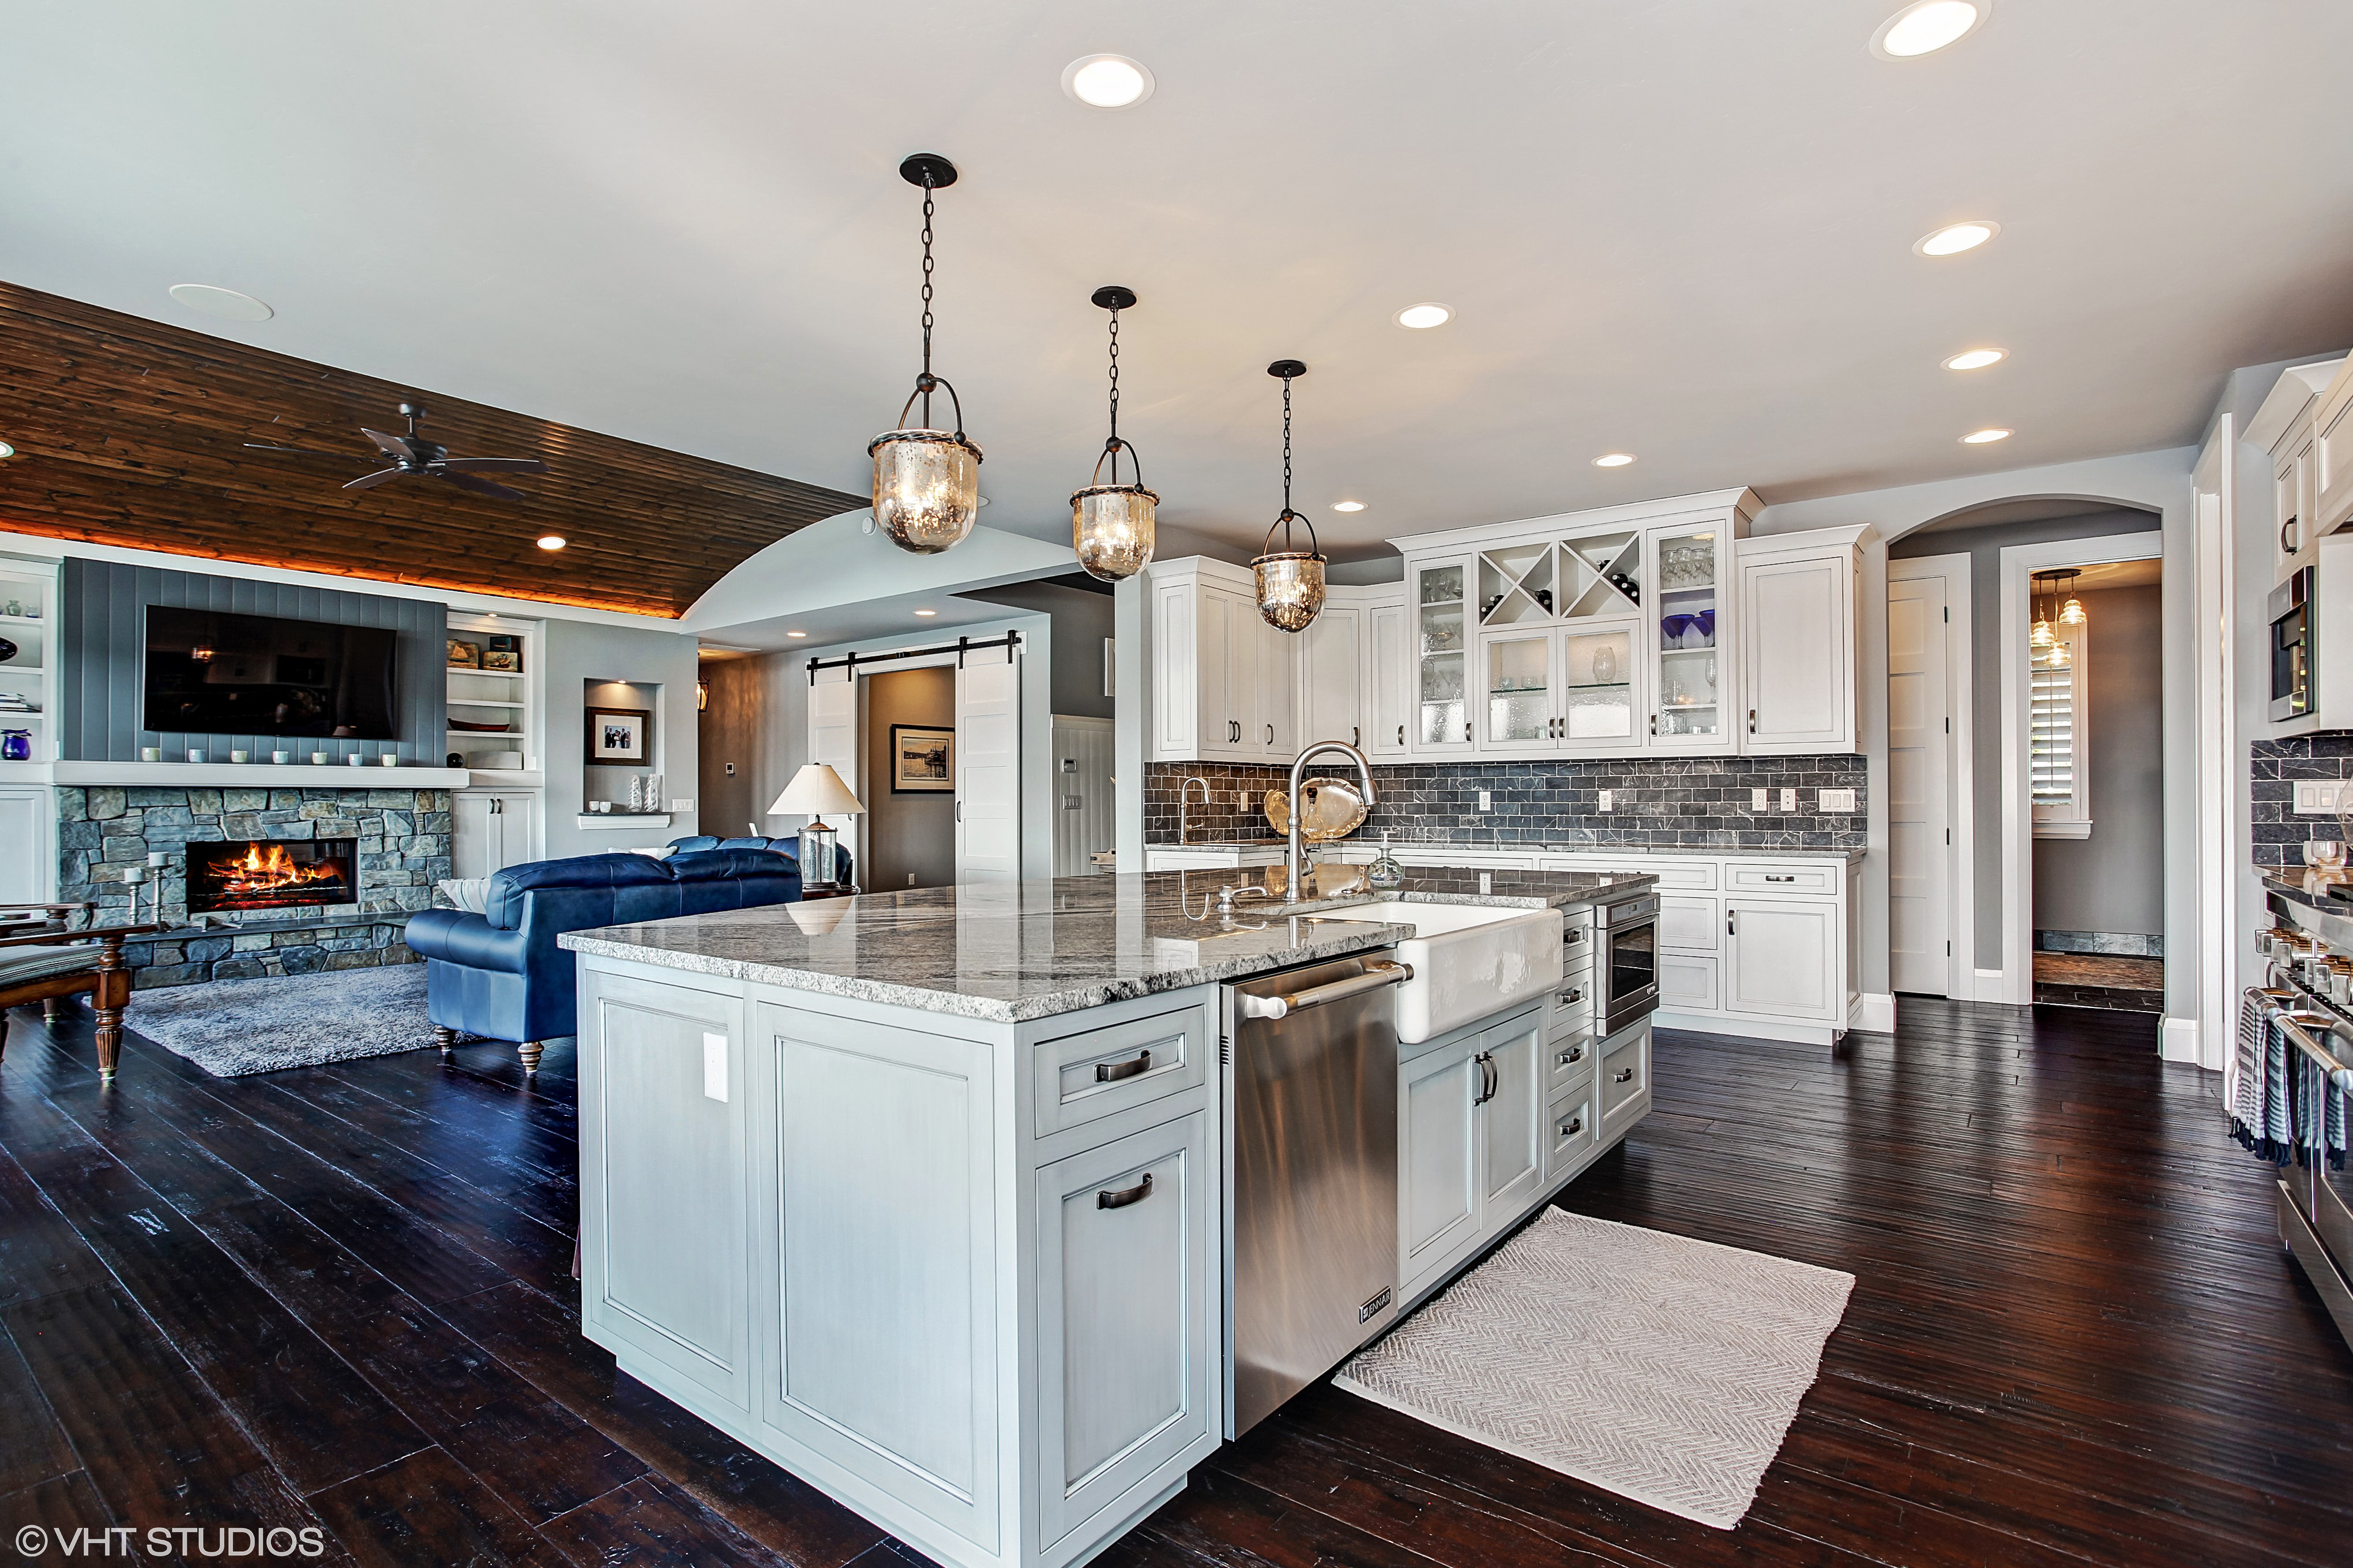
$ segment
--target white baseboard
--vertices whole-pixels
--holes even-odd
[[[1737,1037],[1754,1038],[1830,1047],[1835,1044],[1838,1031],[1829,1026],[1747,1017],[1731,1017],[1717,1014],[1682,1013],[1662,1009],[1651,1015],[1652,1026]]]
[[[2159,1048],[2162,1060],[2199,1065],[2200,1061],[2199,1047],[2200,1026],[2194,1017],[2165,1017],[2161,1022],[2159,1036]]]
[[[1973,971],[1974,989],[1971,1000],[2009,1004],[2010,991],[2007,972],[2001,969],[1979,969]]]
[[[1849,1026],[1854,1029],[1878,1033],[1894,1033],[1896,1023],[1896,1001],[1893,994],[1862,993],[1859,994],[1850,1011]]]

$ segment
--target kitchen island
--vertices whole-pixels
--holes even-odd
[[[1353,867],[1319,867],[1307,902],[1218,895],[1239,879],[1171,874],[972,885],[731,911],[565,935],[578,962],[584,1329],[631,1373],[935,1558],[958,1564],[1054,1567],[1089,1558],[1172,1495],[1225,1434],[1228,1132],[1219,1085],[1230,983],[1395,948],[1415,927],[1347,914],[1374,900]],[[1495,1016],[1401,1049],[1447,1062],[1399,1111],[1401,1138],[1425,1130],[1399,1201],[1401,1253],[1419,1260],[1396,1301],[1433,1289],[1616,1141],[1648,1105],[1648,1024],[1604,1043],[1569,993],[1543,976],[1498,994]],[[1384,900],[1576,913],[1647,877],[1425,868]],[[1452,1063],[1488,1037],[1525,1083]],[[1619,1073],[1608,1137],[1597,1070],[1607,1046]],[[1520,1110],[1482,1161],[1493,1105]]]

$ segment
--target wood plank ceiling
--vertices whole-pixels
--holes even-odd
[[[118,546],[676,617],[721,576],[761,548],[818,520],[866,504],[865,498],[579,429],[246,346],[0,282],[0,436],[17,454],[0,465],[0,529]],[[359,426],[398,432],[400,402],[427,405],[426,434],[458,456],[543,458],[550,473],[491,476],[529,493],[521,502],[478,496],[438,480],[403,479],[361,492],[340,488],[366,468],[245,450],[248,440],[364,455],[373,449]],[[539,550],[535,539],[552,531],[569,541],[560,552]]]

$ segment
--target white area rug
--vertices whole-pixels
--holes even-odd
[[[1548,1208],[1521,1234],[1382,1340],[1344,1365],[1337,1385],[1449,1431],[1684,1518],[1728,1531],[1742,1519],[1818,1371],[1824,1344],[1843,1314],[1853,1275]]]
[[[387,1054],[433,1044],[427,1011],[427,965],[408,964],[221,982],[134,992],[124,1017],[125,1027],[224,1078]]]

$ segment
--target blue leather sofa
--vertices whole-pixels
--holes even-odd
[[[802,893],[798,867],[790,857],[762,848],[678,852],[665,858],[612,852],[508,868],[491,879],[484,913],[436,909],[411,917],[406,941],[427,963],[429,1017],[441,1049],[448,1051],[459,1033],[515,1042],[526,1072],[535,1071],[545,1041],[576,1034],[575,956],[556,944],[565,931],[798,900]]]
[[[797,836],[769,838],[744,837],[723,839],[704,834],[670,840],[670,847],[676,852],[698,851],[717,848],[768,848],[797,858],[799,842]],[[850,849],[837,843],[835,882],[846,886],[853,883],[854,860]]]

